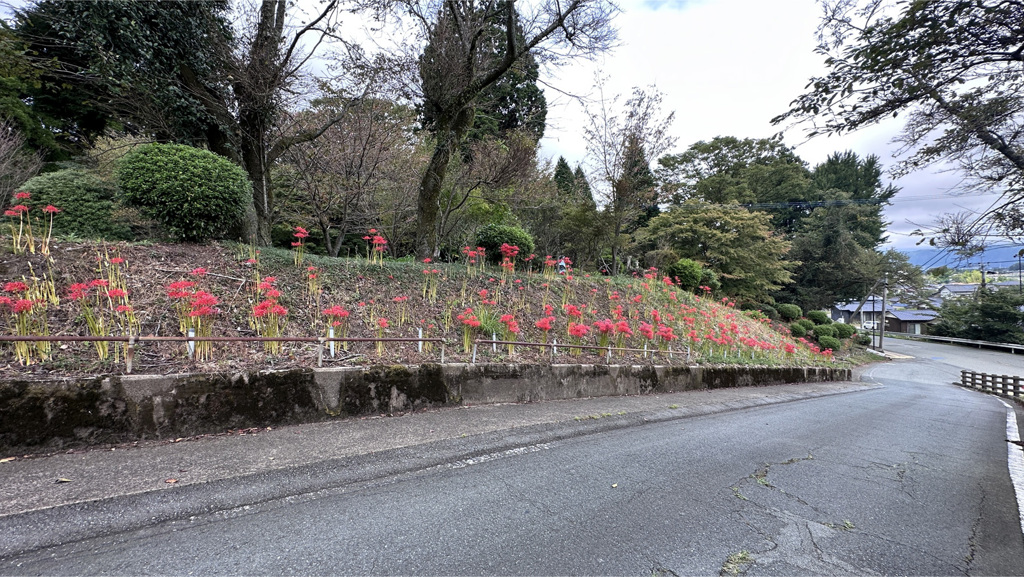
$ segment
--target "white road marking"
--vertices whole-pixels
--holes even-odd
[[[1007,409],[1007,431],[1008,467],[1011,479],[1014,486],[1018,508],[1022,533],[1024,533],[1024,448],[1017,444],[1020,440],[1019,431],[1017,425],[1015,412],[1012,406],[1004,401],[1000,400]]]
[[[549,449],[550,445],[546,443],[540,443],[538,444],[515,448],[503,451],[460,460],[442,465],[444,467],[453,469],[462,468],[508,457],[521,455]]]

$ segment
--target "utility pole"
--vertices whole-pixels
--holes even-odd
[[[1024,294],[1024,282],[1022,282],[1021,264],[1022,260],[1022,256],[1024,256],[1024,249],[1021,249],[1018,253],[1018,272],[1019,290],[1019,294]]]
[[[885,314],[887,298],[887,288],[888,284],[887,279],[887,274],[883,277],[882,296],[881,319],[879,326],[879,335],[878,350],[884,352],[884,345],[883,347],[885,330]]]

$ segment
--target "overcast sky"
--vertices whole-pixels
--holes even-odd
[[[616,22],[620,35],[620,47],[593,62],[575,62],[547,78],[554,87],[573,93],[588,93],[598,69],[610,78],[606,93],[628,95],[634,86],[655,85],[665,96],[665,108],[677,112],[673,132],[678,139],[674,152],[681,152],[695,142],[721,136],[758,138],[771,136],[783,127],[772,126],[769,119],[787,110],[790,102],[802,92],[810,76],[824,72],[822,57],[815,54],[815,32],[822,13],[817,0],[623,0]],[[912,174],[894,183],[902,189],[885,213],[890,225],[890,245],[911,250],[920,237],[905,236],[912,230],[932,223],[939,213],[985,209],[996,197],[958,196],[959,177],[936,169]],[[892,155],[897,147],[889,142],[902,125],[901,117],[882,125],[840,137],[817,137],[808,141],[799,127],[785,132],[785,141],[812,167],[834,152],[852,150],[862,156],[877,154],[887,169],[896,163]],[[556,159],[561,154],[574,166],[585,159],[585,145],[578,129],[585,124],[582,105],[548,87],[548,122],[541,153]]]

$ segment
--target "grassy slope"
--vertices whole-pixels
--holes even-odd
[[[824,365],[833,362],[761,322],[715,298],[699,298],[655,279],[607,278],[580,274],[570,277],[523,273],[504,277],[498,266],[481,270],[460,264],[389,262],[379,265],[360,259],[333,259],[308,256],[296,267],[290,251],[263,249],[257,265],[245,263],[251,256],[249,247],[231,244],[187,245],[55,243],[50,264],[40,255],[14,255],[7,251],[0,259],[0,281],[22,281],[42,287],[51,277],[60,303],[46,305],[46,327],[51,335],[88,335],[81,302],[67,297],[70,285],[111,276],[110,260],[120,256],[130,303],[145,335],[179,336],[174,302],[167,295],[166,286],[175,281],[192,280],[219,300],[212,327],[212,336],[256,336],[249,323],[253,305],[266,296],[255,294],[256,278],[275,277],[273,286],[282,293],[277,302],[288,310],[282,334],[290,336],[319,336],[326,333],[326,319],[320,311],[336,304],[350,311],[348,337],[414,337],[422,327],[426,336],[447,338],[446,361],[469,361],[463,349],[464,326],[458,318],[469,307],[482,325],[470,336],[488,338],[492,330],[502,337],[501,315],[512,314],[522,330],[518,341],[544,341],[544,332],[535,326],[549,304],[555,319],[547,339],[574,343],[567,331],[570,320],[564,305],[575,305],[583,314],[576,320],[590,329],[578,342],[595,345],[600,341],[594,321],[615,318],[613,311],[618,305],[635,336],[624,339],[623,346],[642,348],[646,340],[639,331],[641,321],[656,325],[657,317],[679,337],[669,345],[676,353],[657,357],[660,363],[687,363],[686,349],[690,346],[690,362],[786,365]],[[209,360],[188,360],[182,343],[160,343],[140,347],[133,372],[169,373],[191,370],[231,370],[316,364],[316,344],[285,344],[280,352],[266,352],[259,343],[216,343]],[[13,345],[3,345],[4,375],[124,373],[124,363],[115,361],[115,346],[106,361],[100,361],[93,344],[63,343],[52,348],[49,359],[23,367],[15,357]],[[415,343],[389,343],[380,351],[371,343],[354,343],[324,364],[343,365],[437,362],[438,348],[418,353]],[[553,362],[603,363],[605,351],[570,354],[564,348]],[[87,298],[106,319],[109,334],[122,334],[104,296],[96,302],[97,288]],[[551,362],[548,350],[516,346],[513,359],[519,362]],[[437,271],[437,297],[424,296],[424,267]],[[477,362],[508,362],[509,350],[499,347],[497,354],[483,349]],[[616,353],[612,362],[647,362],[641,353]],[[4,334],[15,334],[16,317],[6,308]],[[316,267],[318,291],[309,291],[308,266]],[[199,266],[208,270],[206,276],[194,277],[188,273]],[[388,328],[380,329],[380,318],[387,319]],[[36,305],[34,315],[41,320],[41,307]],[[795,351],[785,353],[787,342]],[[409,297],[403,304],[396,297]]]

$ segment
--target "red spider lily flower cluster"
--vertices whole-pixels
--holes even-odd
[[[339,305],[334,305],[322,311],[323,315],[330,319],[330,324],[336,327],[341,325],[347,320],[351,313],[346,309]]]
[[[570,323],[568,328],[569,334],[578,339],[583,337],[589,332],[589,328],[587,325],[580,323]]]

